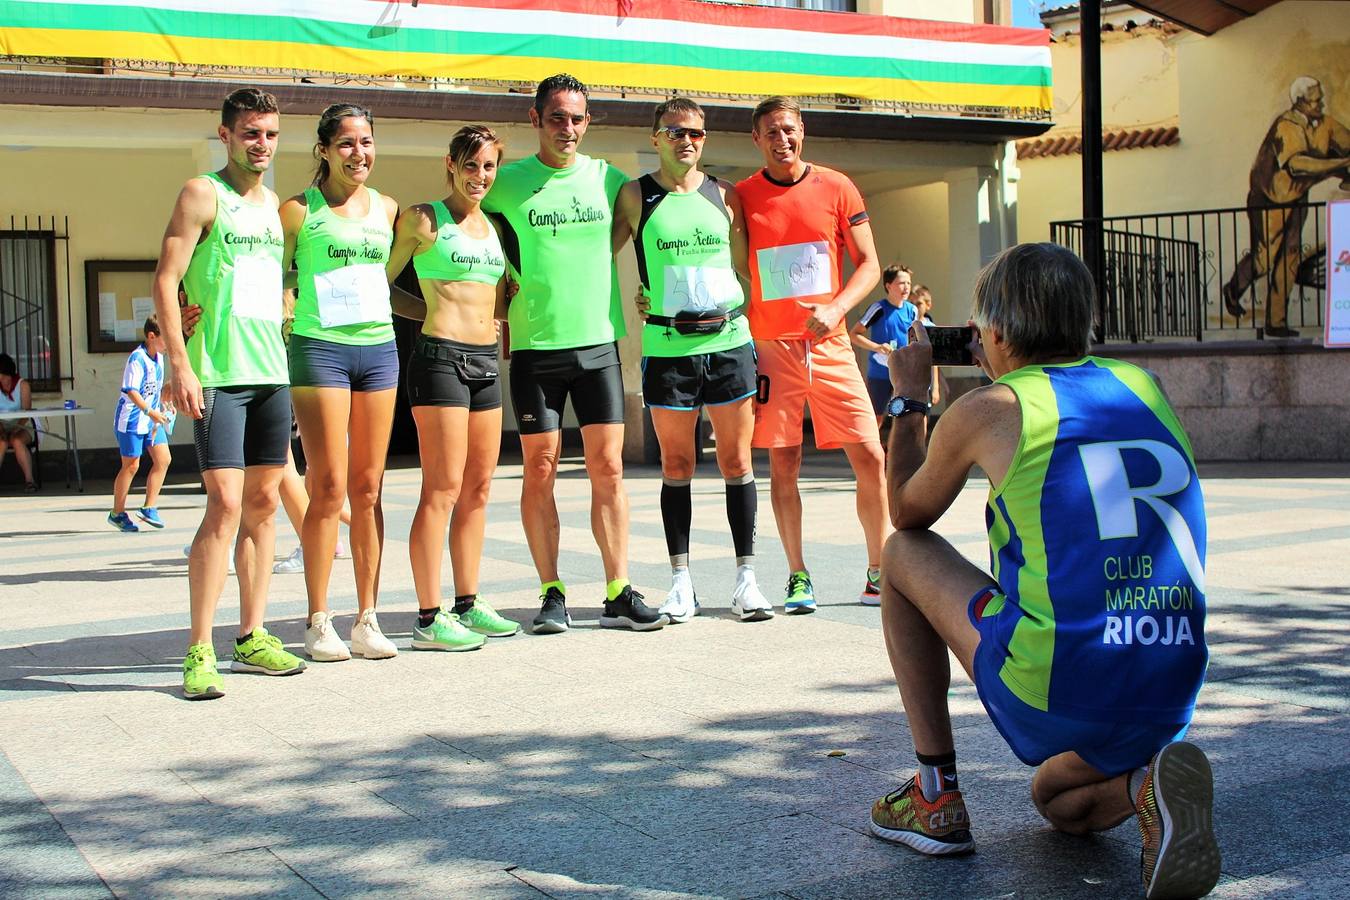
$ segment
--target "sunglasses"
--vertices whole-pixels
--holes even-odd
[[[657,130],[662,133],[671,141],[679,141],[687,138],[694,142],[704,141],[708,132],[704,129],[679,127],[675,126],[666,126]]]

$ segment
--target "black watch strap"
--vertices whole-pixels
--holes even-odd
[[[926,416],[932,407],[927,402],[901,396],[891,397],[886,407],[886,414],[891,417],[898,418],[910,413],[921,413]]]

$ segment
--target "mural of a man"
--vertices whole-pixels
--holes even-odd
[[[1223,291],[1225,307],[1237,318],[1247,313],[1240,300],[1258,277],[1267,276],[1266,335],[1273,337],[1297,337],[1299,332],[1287,326],[1287,303],[1301,259],[1301,238],[1308,207],[1270,208],[1275,204],[1301,203],[1315,184],[1338,175],[1350,178],[1350,129],[1325,114],[1323,88],[1318,80],[1303,75],[1290,84],[1291,108],[1275,119],[1260,146],[1250,174],[1250,188],[1247,201],[1250,232],[1250,250],[1239,262]]]

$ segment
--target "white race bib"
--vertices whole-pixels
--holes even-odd
[[[359,264],[341,267],[314,275],[314,287],[321,327],[328,328],[376,322],[390,321],[390,297],[385,268],[377,264]]]
[[[672,317],[683,311],[700,313],[725,311],[741,304],[745,300],[734,270],[728,268],[687,266],[665,266],[663,276],[664,291],[661,308],[665,316]]]
[[[280,324],[282,320],[282,273],[280,265],[273,257],[242,255],[235,258],[231,291],[231,315],[236,318],[259,319]]]
[[[799,298],[832,293],[832,266],[828,244],[822,241],[759,249],[756,255],[759,270],[762,299],[768,301]]]
[[[888,346],[887,349],[883,351],[877,351],[872,353],[872,357],[875,362],[884,367],[887,367],[891,350]]]

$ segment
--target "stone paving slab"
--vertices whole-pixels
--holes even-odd
[[[961,771],[979,850],[967,860],[931,860],[868,835],[867,806],[913,771],[912,748],[879,633],[879,612],[855,603],[866,562],[841,461],[812,455],[805,466],[806,551],[823,605],[815,615],[741,624],[728,611],[733,571],[719,479],[707,470],[695,479],[695,580],[705,613],[692,623],[645,635],[598,629],[602,574],[588,527],[586,481],[577,460],[565,461],[558,494],[564,523],[562,569],[577,627],[560,637],[514,636],[467,655],[408,651],[415,602],[405,541],[420,482],[416,469],[391,469],[386,481],[387,540],[380,621],[403,651],[396,660],[317,664],[293,679],[227,675],[224,700],[189,705],[177,696],[186,625],[186,544],[204,502],[195,484],[171,484],[162,504],[166,530],[121,536],[103,523],[107,484],[90,483],[88,493],[0,496],[5,521],[0,586],[0,897],[363,896],[401,894],[495,897],[1114,897],[1138,895],[1138,836],[1132,822],[1086,840],[1050,832],[1028,801],[1030,771],[1011,757],[961,674],[950,692]],[[1190,735],[1214,761],[1224,876],[1215,896],[1343,897],[1350,834],[1342,803],[1350,784],[1346,559],[1350,557],[1350,470],[1285,465],[1276,479],[1264,470],[1226,466],[1207,473],[1211,670]],[[531,619],[537,588],[517,518],[519,465],[501,470],[489,511],[484,591],[504,614]],[[631,469],[633,582],[658,603],[668,582],[655,470]],[[983,484],[973,481],[937,528],[973,559],[983,560]],[[304,626],[303,575],[273,578],[269,627],[295,648]],[[775,597],[786,575],[761,471],[760,582]],[[340,634],[350,627],[355,597],[350,563],[337,563],[331,595]],[[238,619],[233,582],[221,601],[215,643],[225,649]],[[295,546],[294,533],[280,525],[278,558]]]

